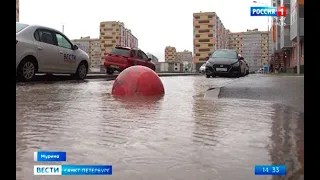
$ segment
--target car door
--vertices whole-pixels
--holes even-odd
[[[137,50],[132,49],[130,52],[130,57],[128,59],[130,63],[130,65],[137,65],[141,62],[139,62],[139,58],[137,56]]]
[[[61,72],[66,73],[72,73],[76,72],[77,64],[77,57],[74,50],[73,51],[73,46],[71,42],[62,34],[58,32],[55,32],[55,37],[56,37],[59,54],[58,65],[61,70]]]
[[[137,65],[146,66],[146,61],[143,56],[143,52],[140,50],[138,50],[137,55]]]
[[[57,72],[58,68],[57,67],[57,62],[59,58],[59,54],[57,46],[56,47],[55,35],[53,31],[47,29],[41,28],[42,29],[37,29],[34,33],[35,42],[37,45],[37,53],[39,69],[39,72]]]
[[[153,68],[151,66],[151,62],[149,61],[149,57],[142,51],[141,51],[145,66],[151,68]]]

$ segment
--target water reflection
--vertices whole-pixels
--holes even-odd
[[[285,164],[287,169],[287,177],[274,177],[273,180],[288,179],[298,179],[298,180],[302,178],[304,174],[304,114],[296,111],[292,108],[277,104],[272,106],[274,110],[274,114],[272,117],[272,133],[271,137],[272,143],[270,148],[270,152],[271,160],[273,164]]]
[[[71,164],[113,164],[115,173],[107,179],[124,179],[139,180],[143,179],[162,180],[166,179],[183,180],[205,179],[226,180],[235,179],[239,180],[266,179],[271,177],[257,177],[253,175],[253,167],[257,164],[271,164],[275,162],[288,162],[293,171],[300,169],[298,161],[303,165],[303,159],[299,160],[299,153],[304,151],[296,147],[303,147],[303,136],[302,132],[295,130],[304,125],[302,121],[288,122],[303,117],[294,110],[267,102],[242,99],[227,99],[207,100],[199,96],[209,87],[213,87],[230,81],[222,78],[208,79],[201,77],[169,77],[161,78],[166,89],[165,97],[146,99],[126,99],[114,97],[106,93],[111,92],[112,82],[98,81],[83,83],[60,83],[17,86],[17,179],[29,180],[34,179],[33,172],[33,152],[41,150],[58,150],[67,152],[67,161]],[[57,176],[53,177],[44,176],[40,179],[58,180],[66,178]],[[69,177],[69,179],[88,179],[88,177]],[[106,179],[106,177],[95,177],[95,179]]]

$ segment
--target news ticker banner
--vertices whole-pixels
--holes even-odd
[[[256,165],[254,169],[255,175],[267,175],[282,176],[286,175],[286,166],[284,165]]]
[[[34,175],[53,175],[68,176],[72,176],[91,175],[112,175],[112,165],[34,165]]]
[[[38,152],[34,152],[34,161],[39,162],[49,162],[66,161],[66,152],[54,151],[42,151]]]

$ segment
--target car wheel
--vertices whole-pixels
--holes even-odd
[[[75,77],[75,79],[80,80],[84,80],[86,78],[88,71],[88,67],[85,62],[81,62],[78,67],[77,70],[76,74],[74,75]]]
[[[32,81],[34,78],[37,70],[36,66],[37,67],[35,62],[31,60],[27,59],[26,59],[22,61],[19,66],[18,69],[17,73],[19,80],[26,82],[28,81]]]
[[[108,67],[107,69],[106,67],[106,73],[110,75],[112,75],[114,73],[114,69]]]
[[[207,74],[206,73],[206,78],[210,78],[212,76]]]

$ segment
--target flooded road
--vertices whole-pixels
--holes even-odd
[[[17,180],[28,180],[35,179],[33,175],[33,165],[40,164],[33,162],[33,151],[67,151],[67,161],[63,164],[113,164],[113,175],[108,177],[102,176],[93,177],[97,179],[138,180],[239,180],[272,179],[270,176],[254,176],[254,165],[261,164],[286,164],[290,174],[286,177],[274,177],[273,179],[300,179],[303,169],[303,138],[304,117],[303,113],[291,107],[273,102],[246,99],[226,98],[222,97],[214,100],[202,98],[207,89],[234,83],[243,79],[219,78],[213,78],[207,79],[201,76],[193,77],[161,77],[166,93],[164,97],[157,99],[131,100],[116,99],[110,95],[113,81],[91,80],[84,82],[69,81],[65,82],[31,83],[27,84],[20,83],[16,84],[17,114],[16,142],[17,150]],[[54,180],[67,178],[58,176],[37,176],[36,179],[42,179]],[[84,176],[75,176],[67,179],[89,179]]]

